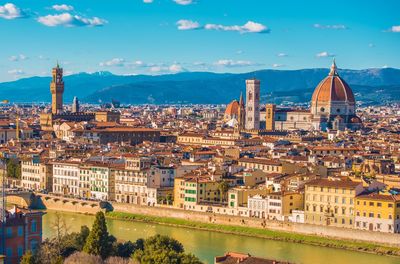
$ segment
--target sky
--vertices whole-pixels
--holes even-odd
[[[116,74],[163,74],[187,71],[246,72],[262,69],[280,69],[285,70],[309,68],[328,68],[335,56],[338,68],[357,69],[391,67],[400,69],[400,0],[394,0],[350,0],[323,1],[319,0],[278,0],[274,1],[264,0],[66,0],[62,1],[32,0],[0,0],[0,82],[35,76],[49,76],[52,68],[58,61],[67,75],[82,72],[109,71]]]

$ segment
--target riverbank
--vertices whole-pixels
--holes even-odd
[[[387,255],[400,257],[400,248],[381,244],[369,243],[362,241],[342,239],[333,238],[329,238],[321,236],[300,234],[266,229],[255,228],[243,226],[233,226],[220,224],[206,223],[177,218],[167,217],[161,217],[137,214],[121,212],[109,212],[105,214],[107,218],[120,220],[144,222],[179,227],[218,232],[231,234],[251,236],[261,238],[286,242],[291,242],[339,249],[343,249],[361,252],[371,253],[381,255]]]

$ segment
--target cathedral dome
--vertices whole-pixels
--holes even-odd
[[[314,91],[312,98],[312,104],[332,102],[345,102],[354,104],[355,102],[354,94],[348,84],[339,76],[337,72],[337,68],[335,62],[333,62],[329,75],[320,82]]]
[[[234,116],[236,116],[237,118],[239,107],[239,102],[237,100],[233,100],[232,102],[227,105],[225,112],[225,116],[230,116],[232,118]]]

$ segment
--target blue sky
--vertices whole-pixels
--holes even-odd
[[[371,1],[344,1],[246,0],[79,0],[52,1],[42,0],[0,0],[0,81],[9,81],[24,77],[49,75],[50,69],[58,60],[67,74],[82,72],[108,71],[118,74],[160,74],[184,71],[244,72],[260,69],[294,69],[324,67],[330,67],[332,58],[336,57],[338,67],[356,69],[389,67],[400,68],[400,0]]]

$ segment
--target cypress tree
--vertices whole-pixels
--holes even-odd
[[[96,215],[95,221],[84,246],[83,251],[89,254],[94,255],[100,256],[104,259],[111,254],[111,244],[109,240],[109,236],[105,219],[104,212],[98,212]]]

